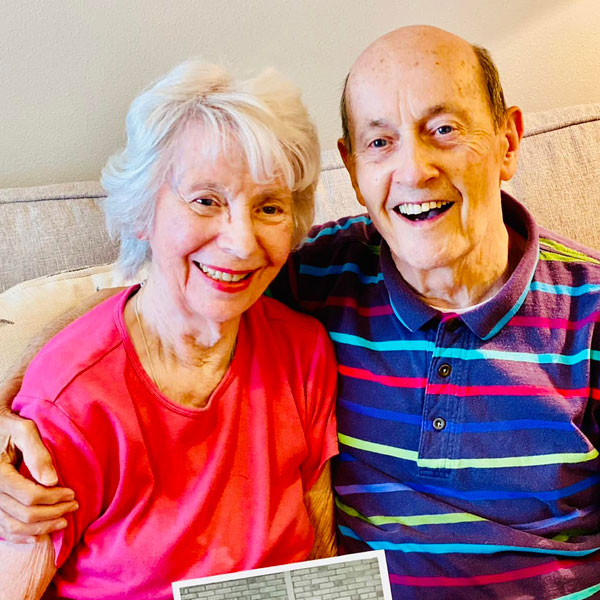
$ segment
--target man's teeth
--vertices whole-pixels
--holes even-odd
[[[211,278],[219,281],[230,282],[238,282],[246,277],[249,274],[234,274],[221,271],[213,269],[199,263],[197,263],[200,269]]]
[[[423,213],[436,208],[440,208],[451,203],[447,201],[431,201],[418,204],[403,204],[399,205],[399,213],[407,215],[415,215]]]

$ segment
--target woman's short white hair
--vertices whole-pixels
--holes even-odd
[[[207,63],[199,59],[191,59],[181,64],[146,89],[132,102],[126,118],[127,142],[125,148],[111,157],[102,172],[101,182],[107,196],[104,206],[108,230],[112,236],[120,240],[120,266],[125,276],[133,276],[151,254],[148,241],[141,238],[152,229],[156,196],[170,169],[178,135],[190,121],[199,121],[206,129],[211,148],[207,148],[207,159],[225,150],[226,139],[238,142],[247,159],[250,172],[256,181],[269,181],[281,176],[293,193],[295,233],[294,244],[299,244],[305,236],[314,219],[314,196],[320,168],[320,150],[316,131],[301,100],[300,90],[271,68],[252,79],[236,81],[224,67]]]

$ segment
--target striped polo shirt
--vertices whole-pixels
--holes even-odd
[[[313,229],[306,244],[294,254],[271,290],[277,297],[321,319],[334,342],[339,364],[338,428],[341,454],[335,466],[337,517],[342,545],[348,551],[386,549],[394,599],[434,599],[478,598],[578,600],[600,596],[600,358],[600,254],[538,227],[524,207],[503,193],[504,222],[526,238],[526,250],[508,282],[493,299],[463,314],[441,313],[422,302],[397,273],[389,248],[366,215],[351,217]]]

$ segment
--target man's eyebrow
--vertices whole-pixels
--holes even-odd
[[[449,113],[455,114],[462,117],[466,118],[469,114],[465,107],[459,105],[447,103],[443,103],[432,106],[423,112],[422,119],[434,117],[440,114]]]
[[[387,128],[391,126],[390,122],[384,119],[376,119],[369,121],[367,124],[367,128],[370,129],[380,129]]]

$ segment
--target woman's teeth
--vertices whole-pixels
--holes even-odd
[[[213,269],[199,263],[196,263],[202,271],[204,273],[214,280],[228,282],[238,282],[247,277],[250,273],[240,274],[234,274],[221,271]]]

